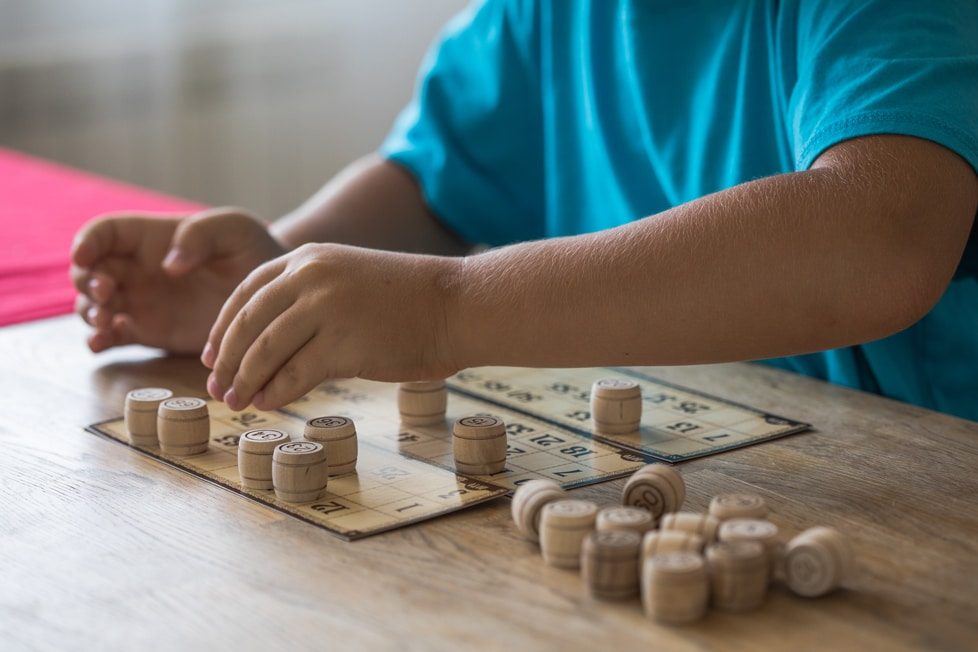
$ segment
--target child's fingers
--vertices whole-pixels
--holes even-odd
[[[250,404],[255,394],[266,385],[293,355],[315,336],[316,330],[314,321],[296,316],[299,311],[291,310],[275,319],[246,351],[228,392],[223,398],[231,409],[242,409]]]
[[[94,326],[93,319],[94,315],[92,311],[94,304],[88,297],[83,294],[76,295],[74,310],[89,326]]]
[[[72,246],[71,259],[73,264],[83,268],[91,268],[102,258],[108,256],[131,256],[137,253],[151,232],[173,228],[173,224],[166,224],[163,220],[145,215],[119,214],[108,214],[96,218],[83,226],[76,236]]]
[[[234,319],[256,291],[278,276],[284,266],[283,262],[276,260],[265,264],[252,271],[238,286],[227,299],[221,309],[217,318],[211,328],[202,358],[203,363],[209,368],[216,369],[216,361],[220,354],[220,349],[227,330]]]
[[[252,402],[257,409],[264,410],[270,410],[279,408],[299,398],[309,392],[323,379],[322,368],[322,362],[316,352],[315,347],[316,339],[314,338],[308,342],[279,369],[271,380],[253,397]]]
[[[113,314],[107,328],[96,330],[88,339],[89,348],[96,353],[118,346],[126,345],[135,342],[134,324],[131,317],[126,314]]]
[[[274,281],[258,289],[235,316],[223,337],[214,364],[214,378],[219,388],[228,389],[238,373],[240,365],[247,351],[254,345],[269,349],[272,345],[272,334],[265,332],[276,318],[290,312],[289,319],[293,324],[296,320],[296,311],[289,308],[293,303],[292,294],[278,281]]]

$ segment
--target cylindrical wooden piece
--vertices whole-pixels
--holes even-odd
[[[716,518],[721,521],[737,518],[766,519],[768,512],[767,502],[760,495],[752,493],[729,493],[714,496],[710,502],[709,513]]]
[[[613,378],[599,379],[593,384],[590,397],[591,413],[595,432],[606,434],[627,434],[637,431],[640,426],[642,407],[641,387],[635,381]]]
[[[397,399],[401,422],[407,425],[423,426],[430,425],[436,425],[444,422],[447,405],[447,388],[444,380],[430,381],[401,383],[398,388]]]
[[[715,540],[720,522],[711,515],[691,512],[676,512],[666,514],[662,518],[660,525],[660,531],[680,530],[698,535],[708,544]]]
[[[769,569],[769,578],[773,578],[776,566],[780,556],[782,547],[778,527],[769,521],[761,519],[731,519],[721,523],[718,532],[718,539],[723,542],[730,541],[757,541],[763,545],[768,559]]]
[[[289,435],[279,430],[266,429],[250,430],[240,436],[238,443],[238,469],[241,482],[244,487],[261,490],[269,490],[273,488],[272,475],[272,458],[274,450],[278,445],[290,441]]]
[[[125,401],[124,414],[125,425],[131,444],[138,446],[150,447],[158,445],[157,416],[159,404],[163,401],[172,397],[173,393],[168,388],[138,388],[127,393]]]
[[[760,606],[766,595],[769,582],[769,567],[765,547],[758,541],[729,541],[715,544],[707,548],[706,557],[710,578],[712,602],[719,609],[732,612],[739,612],[751,610]]]
[[[637,532],[625,530],[592,531],[583,541],[581,555],[582,574],[586,585],[593,596],[611,600],[626,599],[639,593],[639,550],[641,537]]]
[[[661,554],[672,552],[688,552],[701,553],[705,544],[703,538],[695,534],[679,530],[661,531],[655,530],[645,534],[642,541],[641,556],[645,559]]]
[[[598,505],[590,501],[566,499],[549,503],[543,508],[540,523],[540,544],[545,563],[562,568],[575,569],[580,566],[582,540],[594,529]]]
[[[540,514],[544,506],[549,503],[566,498],[567,494],[556,481],[545,479],[534,479],[519,485],[514,494],[511,506],[512,517],[517,528],[528,540],[536,542],[539,540],[539,526]]]
[[[656,527],[656,521],[650,512],[642,508],[626,506],[613,506],[602,508],[598,513],[595,528],[599,531],[632,531],[642,535]]]
[[[660,622],[670,624],[687,624],[699,620],[705,615],[709,598],[709,581],[704,560],[700,554],[684,552],[673,552],[656,555],[643,561],[642,576],[642,598],[644,611],[648,617]]]
[[[853,555],[850,543],[842,533],[832,528],[824,527],[816,527],[805,531],[792,539],[787,545],[785,555],[785,581],[791,591],[803,597],[817,597],[828,593],[842,585],[853,569]]]
[[[350,418],[339,416],[322,416],[307,421],[304,430],[304,437],[308,440],[322,443],[325,448],[329,475],[337,476],[355,472],[358,456],[358,441],[354,422]]]
[[[645,466],[635,471],[625,484],[622,495],[622,505],[639,507],[650,511],[655,519],[659,519],[663,514],[678,511],[685,500],[686,491],[685,484],[680,474],[671,466],[657,463]]]
[[[453,430],[453,447],[456,469],[460,473],[480,475],[487,475],[500,472],[505,469],[507,446],[507,439],[504,421],[496,417],[485,415],[477,415],[460,418],[455,422]]]
[[[277,445],[273,453],[272,479],[276,497],[287,502],[300,503],[310,502],[319,498],[327,486],[328,474],[326,451],[321,442],[297,441]]]
[[[206,401],[193,397],[174,397],[162,401],[158,407],[157,420],[157,430],[161,449],[164,453],[180,456],[187,456],[205,452],[208,447],[210,431],[209,415]]]

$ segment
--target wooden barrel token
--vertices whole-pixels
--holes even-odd
[[[769,511],[766,502],[760,495],[752,493],[728,493],[714,496],[710,502],[709,513],[716,518],[721,521],[737,518],[766,519]]]
[[[237,460],[240,479],[243,486],[248,488],[260,490],[269,490],[273,488],[272,473],[272,458],[274,450],[279,444],[290,441],[289,435],[279,430],[264,429],[246,431],[239,439]]]
[[[591,414],[595,431],[604,434],[628,434],[639,430],[642,411],[641,388],[636,381],[614,378],[607,378],[596,381],[592,386],[590,398]]]
[[[453,430],[453,447],[456,469],[461,474],[488,475],[501,472],[505,469],[507,446],[507,439],[504,421],[491,415],[476,415],[460,418],[455,422]]]
[[[326,451],[320,442],[297,441],[278,444],[273,451],[272,479],[276,497],[287,502],[298,503],[311,502],[319,498],[326,488],[328,480],[328,471]]]
[[[644,611],[648,617],[658,622],[670,624],[688,624],[702,619],[706,612],[709,596],[709,580],[704,560],[700,554],[686,552],[672,552],[656,555],[645,560],[642,569],[642,599]]]
[[[139,446],[150,447],[158,445],[157,416],[159,404],[163,401],[172,397],[173,393],[170,389],[150,387],[131,390],[126,396],[124,410],[124,421],[130,442],[134,445]]]
[[[562,568],[575,569],[580,566],[582,541],[594,528],[598,506],[590,501],[566,499],[552,502],[543,507],[539,526],[541,551],[546,564]]]
[[[642,535],[656,527],[656,521],[650,512],[642,508],[626,506],[609,506],[601,509],[598,513],[596,521],[596,530],[601,531],[632,531]]]
[[[714,517],[710,515],[691,512],[676,512],[665,514],[662,518],[660,525],[660,531],[680,530],[698,535],[708,544],[715,540],[720,522]]]
[[[357,434],[354,422],[350,418],[339,416],[323,416],[307,420],[304,430],[304,437],[308,440],[322,443],[325,448],[329,475],[337,476],[355,472],[358,456],[358,445]]]
[[[773,578],[775,569],[780,556],[781,544],[778,527],[769,521],[761,519],[743,519],[739,518],[723,521],[720,525],[717,536],[720,541],[756,541],[764,545],[769,565],[769,578]]]
[[[585,537],[582,544],[581,557],[582,576],[589,591],[594,597],[612,600],[627,599],[639,593],[639,550],[641,537],[637,532],[628,530],[593,531]]]
[[[706,559],[710,578],[712,602],[719,609],[731,612],[740,612],[752,610],[760,606],[765,598],[769,581],[769,565],[764,545],[757,541],[726,541],[709,546],[706,551]]]
[[[210,431],[209,414],[206,400],[194,397],[173,397],[163,401],[159,404],[157,416],[157,430],[161,449],[164,453],[180,456],[188,456],[205,452],[208,448]]]
[[[853,555],[850,543],[842,533],[832,528],[824,527],[816,527],[805,531],[792,539],[787,545],[785,555],[785,582],[791,591],[803,597],[819,597],[836,589],[853,573]]]
[[[444,422],[447,408],[447,388],[444,380],[401,383],[398,388],[397,399],[401,422],[407,425],[421,426],[436,425]]]
[[[645,466],[635,471],[625,484],[622,495],[622,505],[646,509],[658,520],[663,514],[678,511],[685,500],[686,491],[685,484],[680,474],[671,466],[657,463]]]
[[[514,494],[511,506],[511,511],[516,528],[529,540],[535,542],[539,541],[539,527],[540,513],[546,504],[559,500],[565,499],[567,495],[563,488],[555,481],[547,479],[534,479],[519,485]]]
[[[698,554],[702,552],[705,544],[703,538],[696,534],[679,530],[662,531],[657,529],[646,533],[643,538],[641,548],[641,555],[644,560],[659,554],[674,552],[693,552]]]

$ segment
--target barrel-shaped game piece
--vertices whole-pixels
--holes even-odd
[[[568,499],[550,502],[543,508],[539,525],[541,550],[546,564],[562,568],[575,569],[580,566],[582,541],[594,528],[598,506],[591,501]]]
[[[411,382],[401,383],[398,388],[397,399],[401,422],[406,425],[423,426],[440,424],[444,422],[447,408],[447,388],[444,380],[433,381]]]
[[[539,524],[541,511],[546,504],[559,500],[565,499],[567,495],[564,489],[555,481],[547,479],[534,479],[519,485],[515,491],[511,505],[512,516],[517,529],[529,540],[535,542],[539,541]]]
[[[785,553],[785,581],[790,590],[803,597],[816,597],[824,595],[839,587],[853,571],[853,552],[847,539],[840,531],[826,527],[816,527],[805,531],[795,537],[788,543]]]
[[[205,452],[208,447],[210,432],[209,411],[205,400],[194,397],[175,397],[164,400],[159,404],[157,416],[157,431],[161,450],[165,453],[180,456],[188,456]]]
[[[639,593],[639,550],[641,538],[637,532],[626,530],[593,531],[583,540],[581,554],[582,576],[589,591],[594,597],[611,600],[626,599]]]
[[[596,381],[592,386],[590,398],[591,414],[595,431],[604,434],[627,434],[639,430],[642,411],[641,387],[635,381],[615,378],[607,378]]]
[[[641,548],[641,555],[643,559],[650,558],[658,554],[673,552],[691,552],[701,554],[706,543],[699,535],[679,530],[664,531],[654,530],[646,533],[643,538]]]
[[[769,568],[767,556],[764,546],[758,541],[727,541],[709,546],[706,551],[706,559],[710,578],[712,602],[718,609],[731,612],[740,612],[752,610],[760,606],[765,598],[769,581]]]
[[[248,431],[241,435],[238,442],[238,467],[241,483],[244,487],[259,490],[269,490],[273,488],[272,474],[273,454],[276,447],[280,444],[290,441],[290,436],[282,431],[270,429],[258,429]]]
[[[488,415],[476,415],[460,418],[455,422],[453,430],[453,450],[456,469],[459,473],[481,475],[487,475],[501,472],[505,469],[507,446],[507,437],[504,422],[499,418]]]
[[[692,512],[672,512],[664,515],[660,523],[660,531],[679,530],[700,536],[708,544],[715,540],[720,522],[711,515]]]
[[[355,472],[358,455],[358,445],[357,434],[354,422],[350,418],[339,416],[323,416],[307,420],[304,430],[304,437],[308,440],[322,443],[326,451],[329,476],[337,476]]]
[[[326,451],[321,442],[297,441],[277,445],[273,453],[272,479],[276,497],[287,502],[302,503],[311,502],[319,498],[327,486],[328,474]]]
[[[596,521],[596,530],[601,531],[633,531],[641,536],[656,527],[656,521],[650,512],[642,508],[627,506],[611,506],[600,509]]]
[[[728,493],[715,496],[710,500],[709,513],[720,521],[738,518],[765,519],[768,514],[768,507],[763,497],[754,493]]]
[[[132,445],[149,447],[158,445],[157,416],[159,404],[163,401],[172,397],[173,393],[170,389],[152,387],[135,389],[127,393],[124,408],[124,420],[129,439]]]
[[[635,471],[625,484],[622,495],[622,504],[647,509],[658,520],[663,514],[678,511],[685,500],[686,491],[685,484],[680,474],[671,466],[657,463],[645,466]]]
[[[709,581],[705,563],[701,555],[687,552],[672,552],[656,555],[645,560],[642,569],[642,600],[645,614],[658,622],[670,624],[686,624],[700,620],[705,615],[709,598]]]
[[[757,541],[764,546],[769,565],[769,577],[773,579],[776,567],[780,558],[782,545],[779,535],[778,527],[769,521],[761,519],[731,519],[721,523],[717,536],[720,541]]]

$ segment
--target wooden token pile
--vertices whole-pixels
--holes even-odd
[[[758,608],[764,601],[775,570],[784,564],[784,582],[791,591],[803,597],[821,596],[841,586],[852,573],[853,555],[846,538],[837,530],[820,526],[803,532],[783,546],[778,527],[767,519],[768,509],[763,497],[753,494],[726,494],[714,497],[708,514],[680,510],[686,495],[685,482],[673,467],[654,463],[636,471],[626,483],[622,495],[623,506],[600,507],[592,501],[570,499],[554,482],[532,481],[520,486],[513,497],[512,515],[518,529],[528,540],[538,541],[545,563],[565,569],[580,569],[587,591],[597,599],[624,600],[640,594],[645,615],[659,623],[688,624],[704,618],[709,606],[728,612],[744,612]]]

